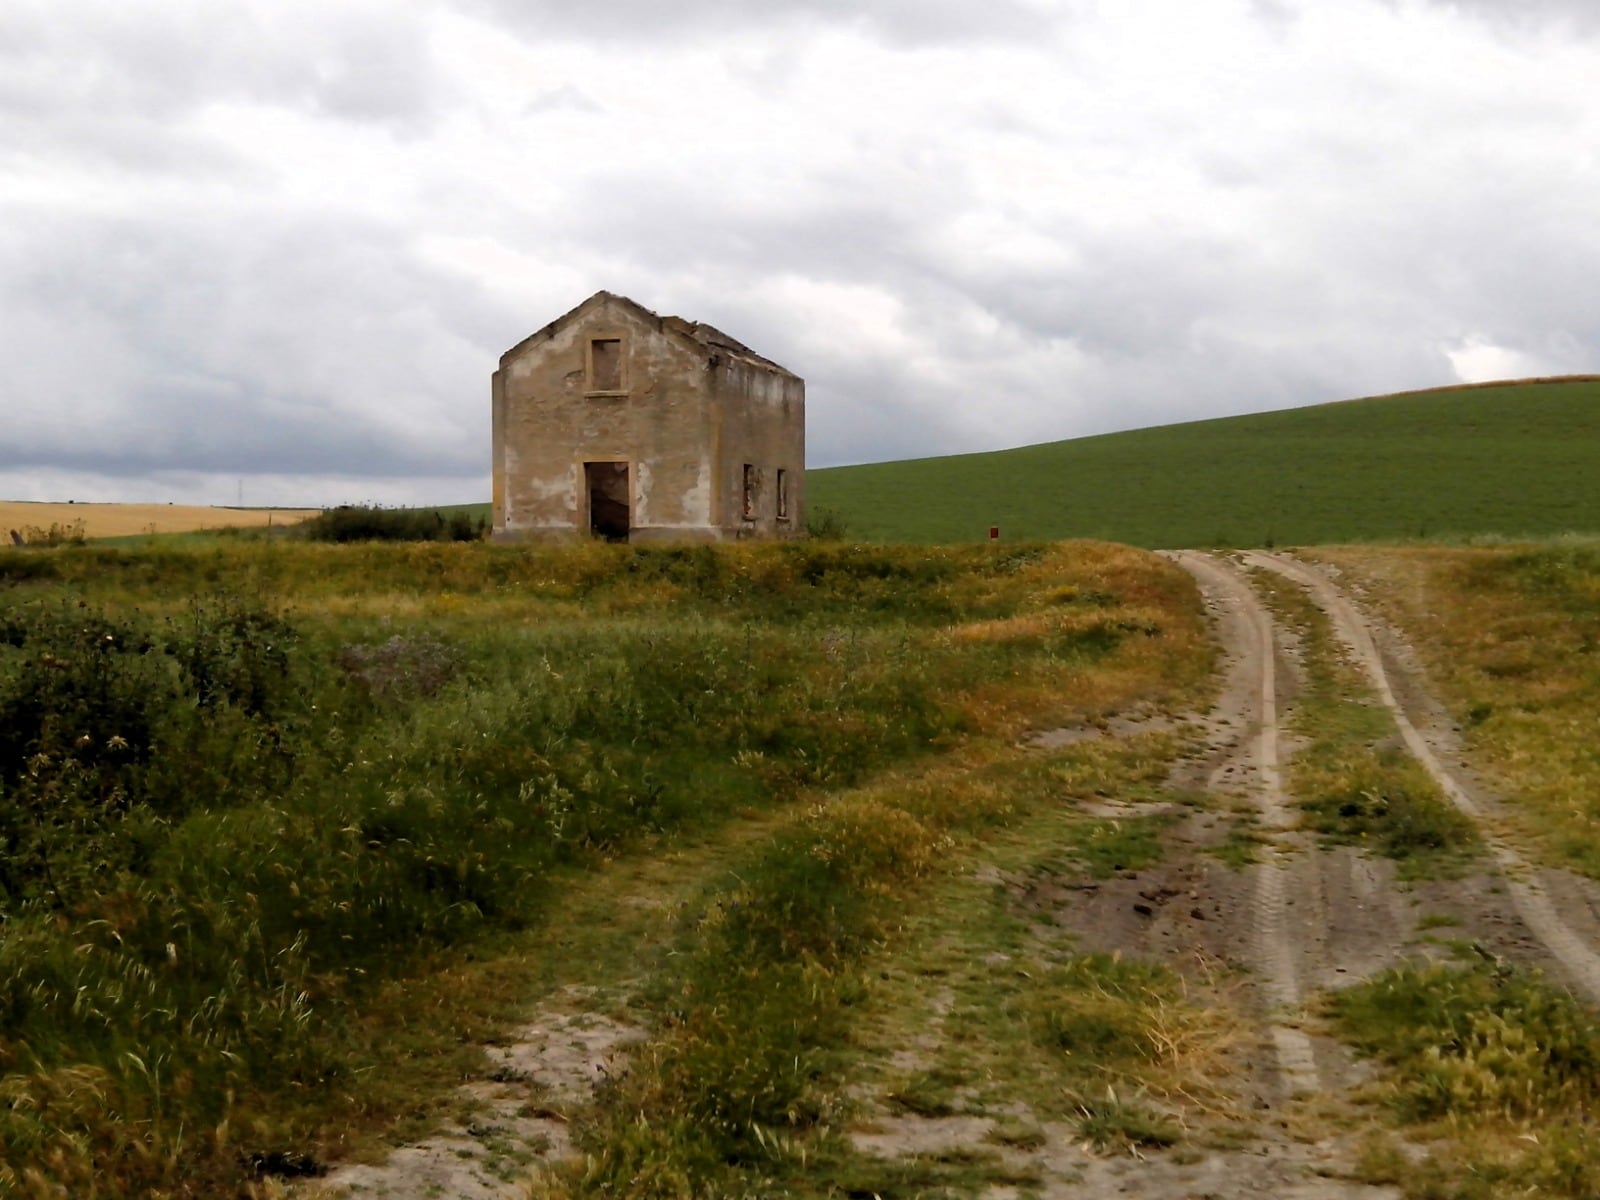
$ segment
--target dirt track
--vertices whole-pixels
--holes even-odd
[[[1237,970],[1237,1002],[1255,1021],[1259,1039],[1241,1054],[1234,1085],[1244,1138],[1199,1143],[1187,1155],[1103,1157],[1084,1149],[1071,1126],[1045,1123],[1043,1146],[1003,1152],[1006,1163],[1037,1181],[1028,1191],[1049,1198],[1188,1200],[1217,1197],[1287,1200],[1388,1200],[1399,1192],[1353,1182],[1354,1150],[1330,1118],[1368,1075],[1365,1067],[1319,1030],[1315,997],[1408,959],[1441,952],[1418,932],[1422,915],[1446,917],[1484,952],[1539,969],[1600,1001],[1600,890],[1590,881],[1532,867],[1497,831],[1501,803],[1466,771],[1452,728],[1394,633],[1360,609],[1327,572],[1286,556],[1252,553],[1238,558],[1180,551],[1170,557],[1197,579],[1226,659],[1218,700],[1201,722],[1202,739],[1174,774],[1173,787],[1206,793],[1207,803],[1180,816],[1160,865],[1090,884],[1066,866],[1056,879],[1034,879],[1015,902],[1039,913],[1041,934],[1075,950],[1112,950],[1184,964],[1202,961]],[[1479,869],[1463,878],[1400,885],[1391,862],[1350,847],[1327,847],[1299,827],[1299,810],[1283,788],[1280,766],[1293,750],[1281,730],[1303,681],[1300,647],[1260,601],[1242,564],[1279,573],[1305,587],[1393,712],[1406,747],[1434,773],[1449,796],[1478,823],[1490,848]],[[493,1195],[480,1137],[465,1129],[399,1155],[385,1168],[360,1168],[326,1180],[323,1195],[368,1195],[404,1200],[438,1194]],[[995,1120],[983,1115],[924,1118],[868,1111],[854,1140],[862,1151],[892,1158],[994,1152]],[[529,1042],[506,1051],[521,1073],[575,1104],[578,1092],[562,1090],[595,1070],[595,1046],[574,1058],[574,1031],[590,1018],[573,1011],[531,1025]],[[525,1155],[558,1152],[564,1140],[547,1119],[521,1130],[512,1123],[513,1095],[488,1107]],[[1246,813],[1262,836],[1255,864],[1236,871],[1212,855]],[[981,1194],[992,1200],[1021,1194],[998,1185]],[[445,1177],[418,1168],[424,1159],[446,1170]],[[625,1032],[602,1022],[608,1044]],[[1109,799],[1131,817],[1140,806]]]
[[[1428,770],[1452,802],[1477,825],[1486,840],[1490,858],[1504,877],[1504,890],[1511,903],[1488,906],[1479,917],[1498,926],[1521,924],[1524,931],[1519,946],[1506,957],[1522,959],[1531,949],[1535,964],[1563,979],[1576,994],[1600,1004],[1600,887],[1567,872],[1536,868],[1499,833],[1504,801],[1487,790],[1465,765],[1462,746],[1443,708],[1429,695],[1395,632],[1361,611],[1328,573],[1285,556],[1250,552],[1241,556],[1248,565],[1272,570],[1307,588],[1316,603],[1331,617],[1336,632],[1394,716],[1407,750]]]

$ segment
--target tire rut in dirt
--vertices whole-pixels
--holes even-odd
[[[1270,1017],[1269,1033],[1285,1093],[1314,1092],[1321,1083],[1312,1038],[1286,1018],[1298,1012],[1305,998],[1297,942],[1290,920],[1290,897],[1307,892],[1309,854],[1290,855],[1285,844],[1295,818],[1282,789],[1279,753],[1276,640],[1272,620],[1244,578],[1210,557],[1185,552],[1173,557],[1196,578],[1218,615],[1219,635],[1233,656],[1223,706],[1240,732],[1227,757],[1212,769],[1206,790],[1221,791],[1229,776],[1242,777],[1256,805],[1262,825],[1273,834],[1263,846],[1263,861],[1250,868],[1252,894],[1250,903],[1251,957],[1262,981],[1263,998]]]
[[[1327,613],[1338,636],[1368,676],[1382,701],[1390,709],[1408,751],[1421,763],[1456,807],[1477,825],[1492,858],[1504,876],[1505,890],[1520,922],[1546,948],[1571,986],[1593,1003],[1600,1003],[1600,954],[1595,941],[1576,930],[1562,917],[1552,896],[1593,891],[1534,866],[1493,833],[1491,817],[1500,805],[1447,763],[1460,760],[1461,749],[1449,731],[1435,723],[1426,737],[1422,731],[1427,711],[1441,711],[1414,675],[1397,688],[1390,674],[1401,669],[1381,652],[1374,630],[1380,628],[1376,618],[1362,612],[1327,574],[1302,562],[1276,554],[1246,552],[1241,556],[1248,565],[1274,572],[1306,588],[1315,603]]]

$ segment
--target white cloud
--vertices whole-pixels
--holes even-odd
[[[1458,381],[1470,383],[1531,377],[1539,373],[1538,367],[1531,357],[1518,351],[1488,343],[1476,338],[1470,338],[1452,348],[1447,348],[1444,352]]]
[[[717,0],[591,8],[504,0],[285,0],[240,3],[10,0],[0,12],[0,405],[0,486],[36,491],[51,479],[89,494],[216,488],[230,501],[241,475],[286,485],[436,497],[447,479],[486,492],[487,379],[501,351],[600,287],[716,324],[808,378],[813,463],[954,452],[1509,373],[1595,370],[1600,361],[1600,244],[1591,209],[1600,188],[1600,57],[1587,4],[1427,0],[1158,0],[1115,6],[1068,0],[788,0],[761,6]]]

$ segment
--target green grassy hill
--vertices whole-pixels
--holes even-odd
[[[810,471],[807,480],[809,506],[839,512],[852,539],[920,543],[980,540],[996,524],[1006,540],[1094,537],[1151,547],[1330,543],[1491,534],[1514,536],[1600,530],[1600,376],[1419,392],[1132,431],[994,452]]]

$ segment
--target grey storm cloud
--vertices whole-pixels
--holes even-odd
[[[808,378],[811,460],[816,465],[978,449],[1484,377],[1600,367],[1599,98],[1590,4],[1475,0],[1156,0],[1124,7],[1067,0],[618,1],[602,10],[540,0],[248,0],[224,7],[195,0],[6,0],[0,22],[0,482],[105,479],[104,492],[183,477],[194,496],[245,475],[285,480],[285,502],[374,487],[390,499],[450,483],[464,500],[487,493],[488,378],[502,350],[600,288],[719,326]]]
[[[1330,225],[1318,216],[1286,223],[1276,245],[1183,229],[1104,232],[1081,218],[1045,225],[1041,234],[1073,260],[1047,268],[998,261],[950,262],[926,227],[941,207],[955,214],[971,199],[948,187],[930,211],[907,211],[893,200],[861,196],[796,213],[745,212],[696,191],[655,188],[648,208],[632,202],[644,180],[600,176],[575,218],[574,243],[610,236],[634,249],[627,266],[644,277],[669,274],[684,242],[711,245],[731,260],[846,284],[885,286],[903,299],[907,325],[921,332],[953,367],[968,368],[943,387],[914,383],[889,359],[863,364],[853,347],[835,357],[824,344],[802,350],[794,331],[765,311],[743,320],[737,310],[708,315],[785,362],[802,362],[822,395],[836,390],[896,406],[889,421],[872,421],[851,405],[827,416],[831,437],[813,440],[819,456],[860,457],[859,446],[886,457],[948,450],[962,421],[899,420],[900,410],[971,411],[970,393],[996,346],[969,338],[950,318],[963,303],[980,307],[1027,349],[1069,345],[1077,366],[1059,378],[1026,436],[1043,441],[1065,410],[1081,432],[1113,428],[1135,416],[1157,421],[1264,408],[1437,382],[1443,344],[1459,324],[1538,355],[1555,370],[1582,370],[1595,330],[1581,328],[1600,293],[1589,256],[1563,256],[1573,227],[1570,213],[1544,220],[1519,179],[1488,180],[1449,207],[1408,202],[1403,183],[1385,179],[1380,152],[1337,164],[1367,179],[1358,199]],[[1099,412],[1074,411],[1074,398],[1085,395],[1111,399]],[[1549,264],[1535,276],[1527,263]]]
[[[1538,29],[1592,33],[1600,30],[1600,10],[1589,0],[1427,0],[1433,4],[1460,13],[1481,18],[1503,28],[1530,30]]]
[[[981,5],[965,0],[781,0],[754,4],[746,0],[684,0],[668,5],[649,0],[615,0],[600,10],[553,0],[470,0],[477,8],[529,36],[577,37],[586,40],[660,43],[704,37],[708,34],[822,25],[856,27],[892,43],[917,46],[956,42],[1022,39],[1036,36],[1051,23],[1039,6],[1008,0],[987,0]]]
[[[393,5],[339,4],[313,9],[298,3],[275,8],[255,4],[217,5],[195,0],[133,5],[112,0],[76,0],[66,21],[59,5],[29,0],[10,0],[0,11],[0,112],[15,117],[88,117],[118,121],[166,122],[199,105],[227,101],[294,107],[337,118],[408,125],[426,120],[437,85],[422,27]]]
[[[470,473],[481,466],[486,425],[482,398],[490,348],[476,331],[507,320],[473,288],[414,261],[394,232],[314,218],[291,219],[259,211],[225,223],[191,212],[181,224],[142,219],[57,221],[52,238],[0,241],[0,353],[13,364],[8,387],[19,400],[0,448],[0,468],[35,465],[119,475],[168,470],[393,476]]]

